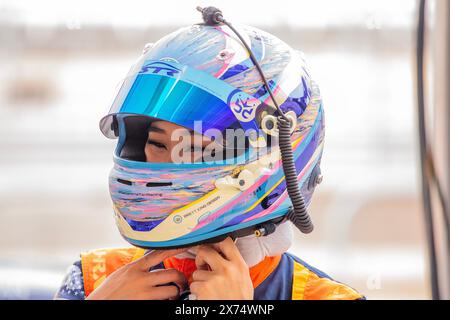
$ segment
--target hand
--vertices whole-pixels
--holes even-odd
[[[202,245],[198,250],[195,261],[197,269],[193,274],[193,280],[190,286],[191,293],[196,295],[197,299],[202,300],[252,300],[254,291],[248,267],[232,239],[229,237],[223,241],[215,244]]]
[[[176,299],[179,295],[180,288],[184,288],[187,283],[184,274],[174,269],[157,270],[149,272],[150,267],[154,266],[171,256],[181,253],[184,249],[179,249],[175,250],[157,250],[145,255],[139,259],[120,268],[115,271],[105,279],[105,281],[88,296],[86,300],[127,300],[131,299],[140,300],[153,300]],[[172,282],[178,285],[166,285]]]

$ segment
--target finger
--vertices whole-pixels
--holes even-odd
[[[204,246],[201,246],[197,253],[195,260],[196,265],[198,269],[202,269],[206,265],[207,265],[214,271],[219,271],[223,269],[223,265],[226,261],[212,246],[206,245],[202,245]]]
[[[197,270],[193,272],[192,277],[193,281],[206,281],[212,277],[213,273],[212,271],[201,270]]]
[[[196,300],[207,300],[212,298],[212,293],[208,284],[208,282],[202,281],[196,281],[191,283],[190,288],[190,293],[196,296]]]
[[[190,290],[191,294],[195,294],[197,297],[198,298],[200,294],[201,293],[203,292],[204,282],[195,281],[190,284]]]
[[[187,250],[188,249],[184,248],[182,249],[160,250],[155,250],[148,253],[144,255],[144,256],[133,262],[133,264],[137,266],[144,271],[147,271],[152,267],[160,263],[165,259],[170,257],[181,253]]]
[[[173,285],[167,285],[165,286],[153,287],[148,291],[149,295],[148,299],[157,300],[177,299],[179,296],[180,291],[179,288]]]
[[[229,237],[226,238],[226,239],[220,242],[213,244],[214,248],[223,254],[223,255],[227,260],[232,261],[237,261],[244,262],[242,256],[233,240]]]
[[[162,270],[155,270],[149,273],[149,284],[152,286],[164,285],[165,284],[174,283],[182,290],[187,287],[187,281],[183,273],[175,269],[164,269]]]

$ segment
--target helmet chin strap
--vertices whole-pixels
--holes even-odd
[[[249,268],[254,266],[269,256],[274,256],[282,254],[288,250],[291,246],[293,237],[292,226],[290,222],[284,222],[279,225],[273,233],[263,237],[259,237],[254,234],[252,234],[234,239],[234,242]],[[198,248],[198,245],[190,248],[186,251],[176,255],[177,258],[182,259],[195,259]]]
[[[259,237],[255,235],[251,235],[236,239],[235,243],[246,263],[250,268],[256,265],[267,257],[281,255],[289,249],[292,243],[293,237],[292,224],[286,221],[286,222],[279,224],[272,233],[262,237]]]

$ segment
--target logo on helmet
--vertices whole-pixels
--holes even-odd
[[[241,91],[242,90],[237,89],[230,93],[229,98],[228,96],[227,102],[237,119],[242,122],[248,122],[252,121],[255,117],[255,112],[257,108],[261,103],[258,99],[250,96]]]
[[[173,220],[176,224],[180,224],[183,220],[183,218],[179,215],[175,215],[177,216],[174,216]]]
[[[172,76],[181,72],[181,69],[178,68],[173,66],[168,63],[164,62],[160,62],[156,61],[158,62],[151,62],[143,65],[139,73],[142,74],[150,73],[153,74],[159,74],[163,75]]]

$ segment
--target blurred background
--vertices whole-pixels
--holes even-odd
[[[194,7],[212,5],[220,7],[229,21],[256,26],[270,32],[305,53],[312,75],[320,85],[325,105],[326,119],[326,143],[322,165],[324,181],[316,192],[310,209],[316,228],[314,234],[306,236],[298,233],[291,251],[309,263],[365,294],[370,299],[430,299],[425,230],[422,217],[414,84],[415,64],[414,55],[417,2],[413,0],[309,0],[207,1],[195,0],[173,1],[112,1],[0,0],[0,298],[50,298],[61,283],[65,272],[83,250],[126,245],[115,228],[107,182],[115,142],[103,137],[98,128],[98,122],[108,109],[115,87],[148,42],[152,42],[182,26],[200,22],[201,17]]]

